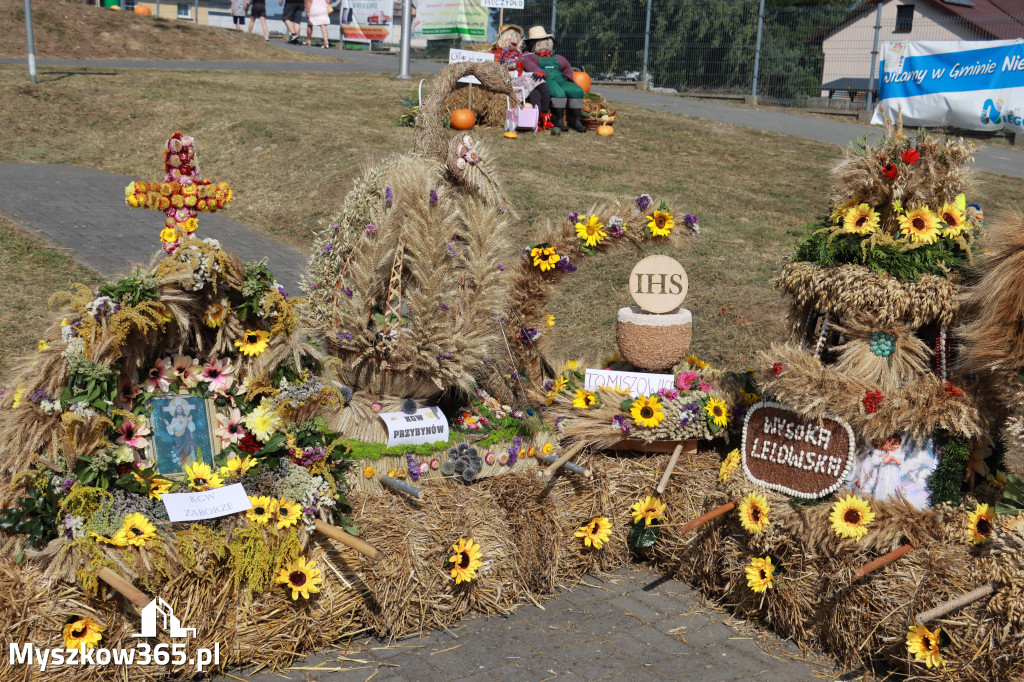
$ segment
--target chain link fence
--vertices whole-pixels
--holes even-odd
[[[913,5],[883,4],[880,22],[876,3],[767,6],[764,10],[759,59],[757,48],[759,5],[755,0],[651,0],[649,44],[647,50],[647,1],[560,0],[556,6],[555,32],[558,52],[566,56],[574,67],[584,69],[597,81],[636,85],[646,77],[651,87],[673,89],[685,94],[732,97],[756,94],[761,103],[846,109],[863,108],[872,85],[872,56],[877,28],[879,51],[887,40],[986,40],[1024,37],[1024,14],[958,16],[924,2]],[[505,13],[506,22],[551,27],[552,0],[526,0],[525,10]],[[961,3],[957,10],[971,9]]]

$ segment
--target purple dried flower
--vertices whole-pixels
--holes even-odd
[[[456,253],[455,250],[451,244],[447,244],[446,246],[448,250],[451,257],[454,258],[456,257]]]
[[[336,223],[332,222],[330,226],[334,231],[336,231],[341,227]]]
[[[40,388],[35,390],[31,393],[29,397],[29,401],[33,403],[38,403],[45,399],[49,399],[49,395],[45,390]]]
[[[76,479],[72,477],[63,480],[60,484],[60,489],[63,495],[68,494],[76,481]]]
[[[650,195],[646,194],[642,194],[636,198],[636,202],[641,212],[646,211],[652,202]]]
[[[328,254],[333,251],[334,247],[331,243],[327,243],[323,248],[323,254]]]
[[[696,234],[699,233],[699,222],[697,216],[693,214],[685,214],[683,217],[683,223],[685,227],[686,227]]]
[[[405,456],[407,460],[407,465],[408,473],[412,481],[418,481],[420,477],[420,466],[413,453],[407,452]]]
[[[526,247],[521,250],[521,258],[523,258],[527,257],[527,256],[531,250],[529,247]]]
[[[375,224],[370,223],[365,226],[364,233],[367,234],[375,234],[378,228]]]
[[[393,205],[393,192],[390,186],[386,186],[385,191],[385,198],[389,207]]]
[[[504,265],[499,263],[497,267],[499,271],[503,272],[505,271],[505,267]]]
[[[286,291],[282,286],[278,286],[277,288],[279,293],[280,294],[286,299],[290,296],[289,292]]]
[[[436,190],[431,189],[429,193],[429,197],[431,205],[437,205],[438,201],[438,195]]]
[[[614,425],[618,427],[623,433],[627,435],[630,433],[631,429],[630,425],[627,419],[624,415],[615,415],[612,420]]]
[[[309,285],[309,289],[317,289],[318,287],[318,285],[314,283]]]
[[[349,332],[342,332],[340,331],[335,334],[338,339],[351,340],[353,335]]]
[[[499,214],[503,214],[505,213],[505,209],[503,206],[499,206],[498,209],[497,208]]]
[[[443,311],[447,311],[450,309],[448,305],[446,304],[442,304],[441,307]]]
[[[518,459],[519,450],[521,449],[522,441],[520,437],[516,436],[508,450],[509,457],[506,465],[510,467],[514,465]]]
[[[578,212],[572,212],[568,215],[568,219],[570,223],[571,222],[575,223],[578,219],[580,215]]]
[[[524,343],[528,343],[537,339],[540,335],[538,331],[533,328],[521,327],[516,333],[516,337]]]
[[[341,292],[345,295],[349,297],[353,296],[353,291],[351,287],[347,286],[343,287],[342,286]]]

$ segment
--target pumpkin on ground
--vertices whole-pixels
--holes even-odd
[[[458,130],[468,130],[474,128],[476,121],[476,117],[473,111],[469,109],[456,109],[451,112],[450,120],[452,128]]]
[[[591,89],[591,78],[586,72],[578,71],[573,72],[573,81],[583,89],[584,93],[588,93]]]
[[[614,130],[612,126],[607,124],[603,124],[597,128],[597,133],[601,136],[610,136],[614,134]]]
[[[144,15],[151,15],[151,11],[150,8],[143,5],[136,5],[133,11],[135,14]]]

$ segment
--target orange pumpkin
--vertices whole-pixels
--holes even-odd
[[[590,92],[591,88],[591,79],[588,73],[580,71],[575,71],[573,74],[573,81],[583,89],[584,93]]]
[[[456,109],[451,112],[450,118],[451,128],[458,130],[467,130],[471,129],[475,126],[476,120],[475,114],[469,109]]]
[[[151,15],[151,11],[149,7],[142,5],[136,5],[133,11],[135,14],[144,15]]]
[[[607,124],[603,124],[597,128],[597,133],[601,136],[610,136],[614,134],[614,130],[612,126]]]

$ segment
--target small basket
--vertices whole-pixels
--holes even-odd
[[[602,125],[602,121],[598,118],[580,118],[589,131],[596,131],[596,129]]]

